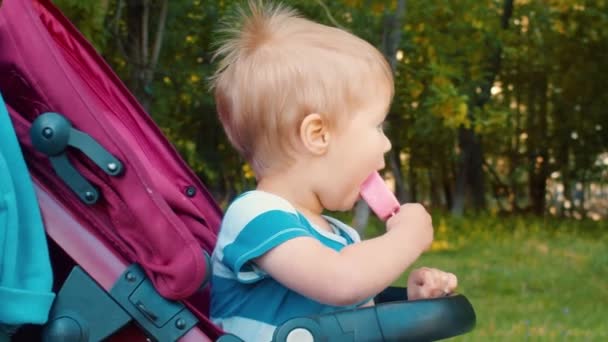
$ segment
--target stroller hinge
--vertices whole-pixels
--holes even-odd
[[[71,272],[54,300],[49,316],[48,323],[44,326],[43,335],[43,342],[76,342],[101,341],[116,332],[129,323],[132,319],[95,281],[77,265]]]
[[[57,295],[50,312],[48,322],[43,329],[43,342],[83,342],[104,340],[124,327],[133,320],[143,329],[150,340],[159,341],[176,341],[197,324],[198,320],[182,303],[171,301],[164,298],[157,292],[141,268],[134,264],[127,268],[108,293],[101,287],[79,266],[74,267]]]
[[[30,130],[30,136],[34,147],[40,152],[48,156],[56,173],[71,190],[75,192],[83,202],[90,205],[96,203],[99,198],[99,191],[80,174],[67,158],[67,147],[71,146],[81,151],[107,174],[111,176],[119,176],[124,170],[123,164],[90,136],[72,127],[71,123],[63,115],[56,113],[43,113],[33,123]]]
[[[197,324],[198,320],[182,303],[163,298],[156,290],[141,268],[137,264],[132,264],[126,270],[112,288],[109,293],[136,322],[147,332],[148,336],[158,341],[175,341]]]

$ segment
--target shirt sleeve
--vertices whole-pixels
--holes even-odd
[[[267,194],[257,194],[237,199],[226,212],[218,240],[222,253],[221,262],[232,271],[239,282],[250,283],[266,278],[267,274],[255,265],[252,260],[261,256],[273,248],[291,239],[298,237],[309,237],[313,236],[301,221],[296,211],[285,201],[273,195]]]

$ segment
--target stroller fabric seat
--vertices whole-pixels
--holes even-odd
[[[62,206],[85,225],[98,233],[126,261],[139,264],[156,289],[164,298],[184,301],[202,313],[200,319],[212,336],[221,331],[207,319],[209,290],[204,285],[210,271],[206,254],[212,252],[221,218],[221,210],[199,179],[190,169],[124,85],[90,44],[49,0],[4,0],[0,7],[0,88],[33,180],[43,185]],[[50,128],[46,118],[56,113],[66,121]],[[40,142],[56,144],[43,150]],[[42,116],[42,121],[37,127],[33,124]],[[32,138],[37,135],[41,141]]]
[[[0,10],[0,88],[9,106],[14,125],[34,178],[43,180],[70,210],[77,212],[116,246],[127,259],[140,264],[162,295],[172,299],[184,299],[196,292],[203,283],[208,271],[203,251],[212,251],[221,215],[219,208],[199,180],[162,135],[158,128],[95,50],[51,3],[45,0],[35,1],[5,0]],[[106,165],[83,145],[67,146],[60,157],[58,151],[48,151],[46,155],[35,149],[30,138],[30,130],[34,121],[45,112],[58,113],[68,119],[73,128],[89,135],[121,163],[121,174],[113,174],[109,171],[116,163]],[[77,173],[61,178],[48,156],[57,158],[59,165],[71,164]],[[77,186],[70,187],[70,182],[79,175],[88,182],[90,193],[81,194]],[[80,136],[72,132],[68,144]],[[94,202],[86,200],[90,194]]]

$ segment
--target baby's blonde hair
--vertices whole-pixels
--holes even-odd
[[[219,68],[211,80],[211,86],[215,91],[216,105],[220,120],[230,141],[252,167],[258,179],[269,169],[292,161],[301,122],[309,113],[320,113],[330,127],[336,126],[337,120],[363,104],[367,97],[378,93],[378,89],[386,89],[381,92],[389,104],[393,95],[393,79],[390,67],[381,53],[367,42],[343,30],[312,22],[299,16],[295,11],[280,4],[271,5],[249,0],[249,13],[240,9],[238,17],[239,27],[222,30],[228,37],[221,43],[213,58],[221,57]]]

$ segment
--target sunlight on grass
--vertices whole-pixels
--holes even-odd
[[[435,267],[456,273],[459,279],[459,292],[467,296],[475,308],[477,316],[477,327],[470,333],[452,340],[459,341],[522,341],[526,340],[573,341],[608,341],[608,247],[608,227],[602,222],[530,218],[497,218],[490,215],[460,219],[444,217],[434,217],[435,241],[430,251],[424,254],[413,267],[426,266]],[[383,228],[379,222],[373,221],[365,236],[379,235]],[[395,282],[399,286],[405,286],[407,274]]]

